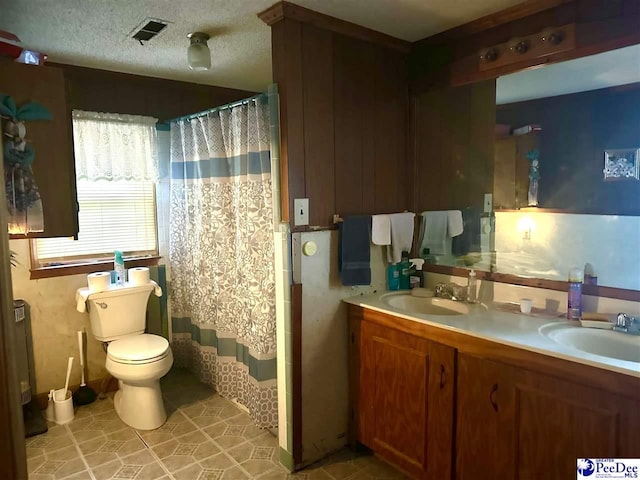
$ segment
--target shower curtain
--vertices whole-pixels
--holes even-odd
[[[222,395],[247,407],[254,422],[261,427],[276,427],[277,420],[274,248],[268,96],[261,95],[245,101],[176,120],[171,123],[171,174],[170,241],[172,344],[176,365],[192,369],[202,381],[211,385]]]

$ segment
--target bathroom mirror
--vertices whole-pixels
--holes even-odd
[[[496,114],[493,215],[481,218],[480,238],[477,243],[477,253],[463,256],[445,255],[435,258],[435,263],[539,279],[566,281],[569,269],[575,266],[583,268],[588,264],[586,283],[629,290],[640,290],[640,67],[640,45],[520,72],[499,78],[496,87]]]

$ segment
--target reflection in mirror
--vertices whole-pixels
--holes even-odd
[[[524,277],[566,281],[569,268],[587,266],[586,283],[640,291],[640,184],[637,173],[640,167],[640,45],[626,48],[508,75],[498,79],[496,89],[496,124],[493,199],[494,214],[484,214],[480,221],[480,235],[474,252],[461,255],[430,256],[427,260],[438,264],[487,270]]]

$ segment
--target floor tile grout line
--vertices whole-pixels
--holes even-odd
[[[249,472],[232,457],[227,453],[226,448],[222,447],[222,445],[215,441],[215,439],[211,438],[209,434],[197,424],[186,414],[184,412],[181,407],[167,399],[166,401],[173,407],[183,415],[190,423],[196,427],[196,429],[212,442],[216,447],[220,449],[220,452],[236,466],[245,474],[246,474],[248,479],[254,478]],[[226,420],[232,419],[243,414],[243,412],[238,409],[239,411],[238,415],[235,415]],[[248,442],[245,438],[245,441],[231,448],[234,448]],[[225,420],[221,420],[215,424],[210,425],[206,428],[213,426],[224,421]],[[213,394],[219,395],[215,389]],[[210,456],[201,460],[206,460]],[[199,461],[196,463],[200,463],[200,459]]]
[[[79,444],[72,432],[68,424],[64,426],[67,433],[71,438],[74,445],[82,461],[86,468],[89,475],[92,480],[97,480],[88,464],[84,455],[80,448]]]
[[[136,429],[134,429],[134,431],[138,437],[139,438],[141,439],[146,448],[152,456],[155,459],[162,469],[171,480],[175,480],[175,478],[172,474],[166,467],[161,460],[156,454],[151,447],[144,440]]]

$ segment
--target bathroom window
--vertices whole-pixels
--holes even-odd
[[[79,263],[98,260],[112,260],[114,250],[121,250],[127,257],[157,256],[157,238],[155,192],[155,184],[151,182],[123,181],[100,181],[78,180],[77,185],[79,209],[79,228],[78,241],[71,238],[55,238],[37,239],[34,243],[34,255],[37,259],[39,266],[50,266],[58,264]]]
[[[158,177],[158,138],[156,130],[156,119],[149,117],[78,111],[73,111],[74,148],[79,214],[79,231],[77,239],[69,238],[48,238],[32,240],[32,278],[112,269],[113,252],[118,249],[124,253],[125,259],[157,258],[158,250],[156,191]]]

